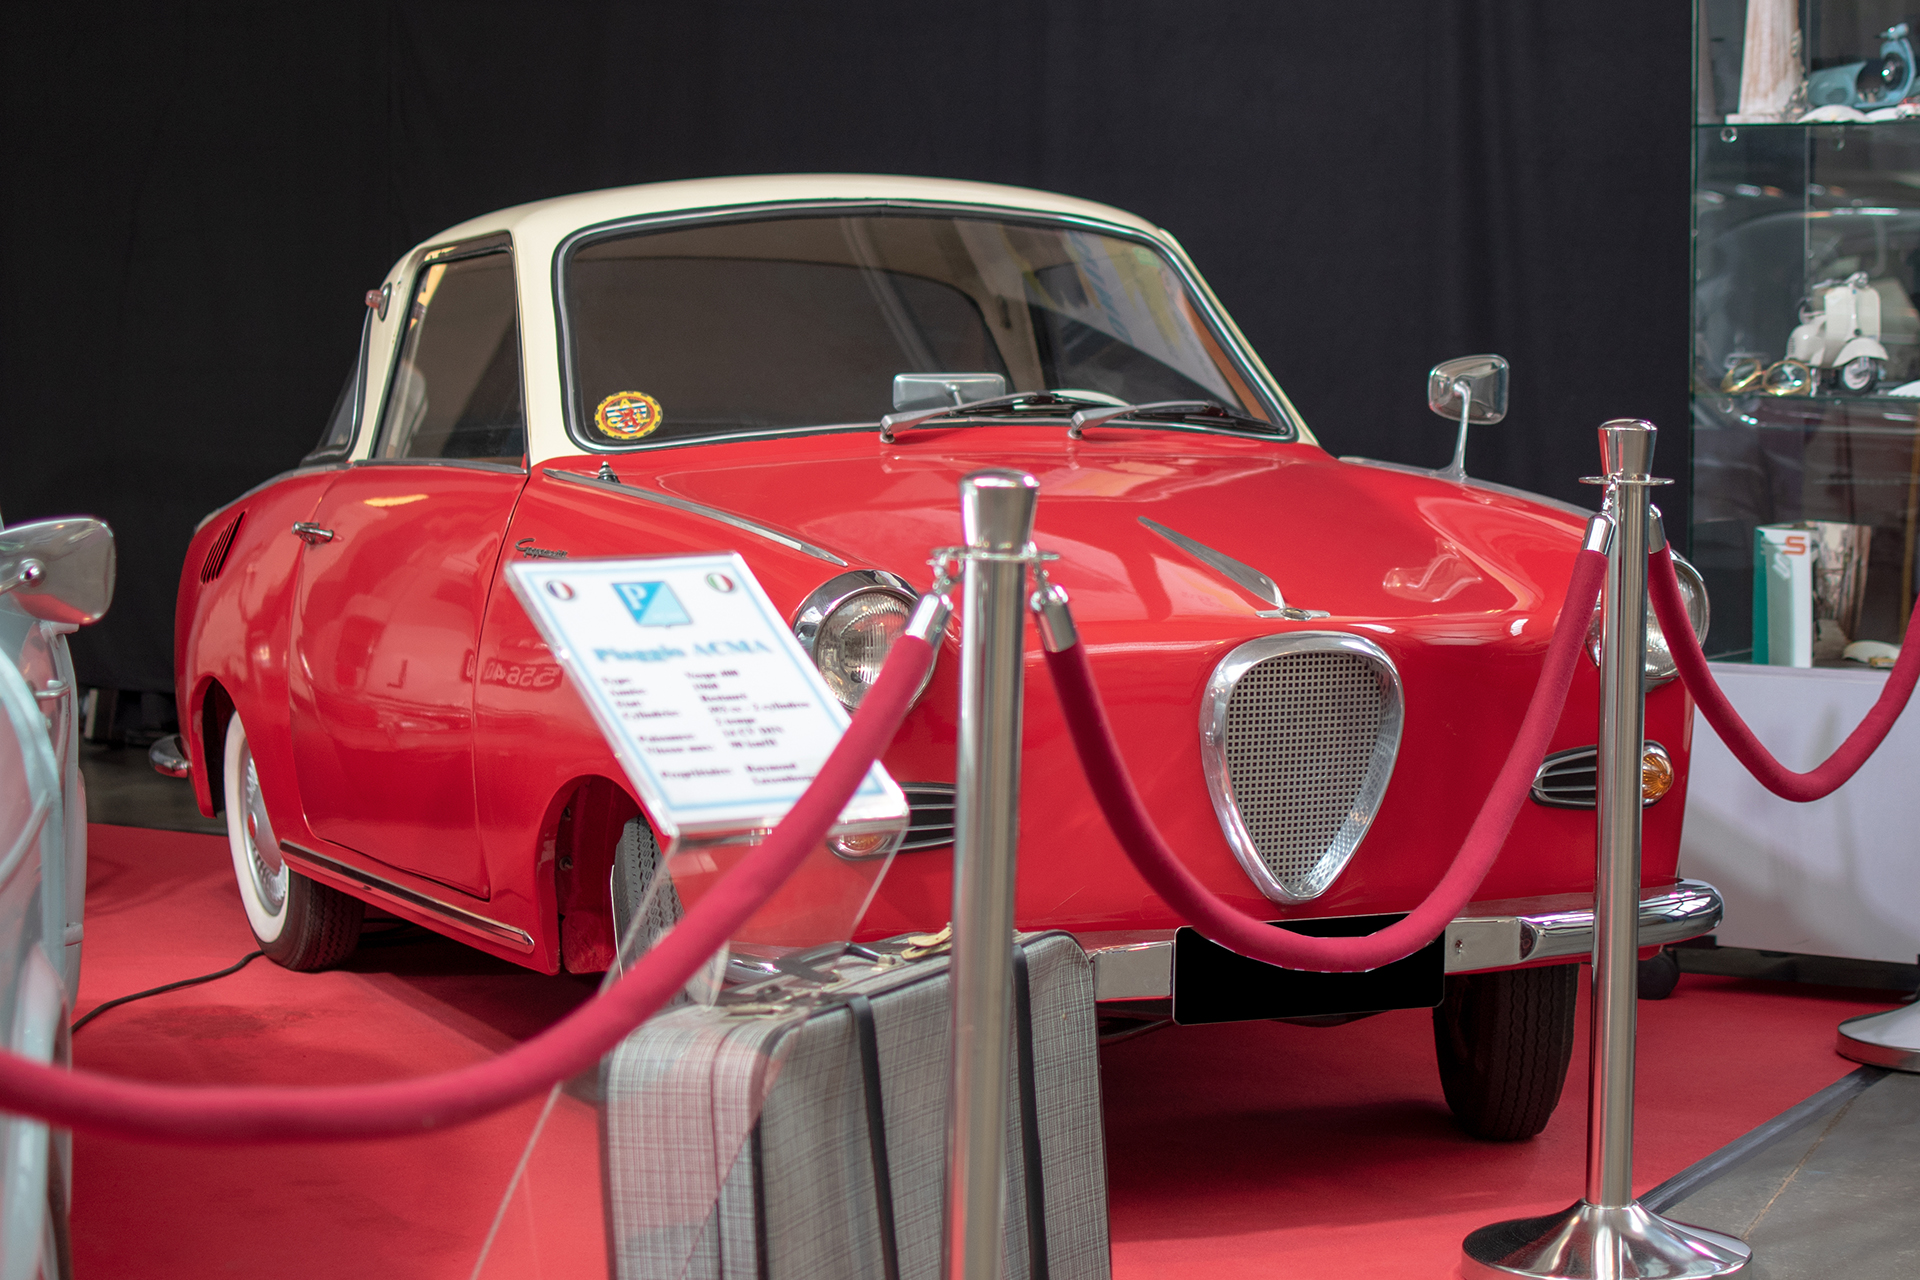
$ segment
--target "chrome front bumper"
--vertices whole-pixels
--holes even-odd
[[[1478,972],[1589,958],[1595,940],[1592,898],[1585,895],[1567,895],[1473,903],[1447,927],[1444,937],[1445,971],[1450,974]],[[1170,930],[1152,934],[1094,934],[1081,936],[1094,965],[1096,999],[1100,1001],[1168,999],[1172,992],[1173,943]],[[1668,887],[1644,891],[1640,907],[1639,940],[1641,947],[1665,945],[1709,933],[1720,924],[1724,903],[1716,888],[1703,882],[1682,880]]]

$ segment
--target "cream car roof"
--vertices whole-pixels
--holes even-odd
[[[1137,216],[1103,204],[1020,187],[943,179],[881,175],[816,174],[727,177],[647,184],[576,194],[512,207],[461,223],[426,242],[432,244],[503,231],[511,233],[522,252],[551,251],[563,238],[580,228],[625,218],[762,204],[832,200],[886,200],[990,206],[1096,219],[1162,237],[1165,233]]]
[[[1100,203],[1014,186],[922,177],[850,174],[799,174],[712,178],[645,184],[569,195],[506,208],[458,224],[423,242],[395,264],[386,281],[396,299],[407,297],[411,278],[429,248],[504,232],[511,236],[522,303],[521,332],[530,460],[587,452],[565,431],[562,377],[557,358],[558,334],[551,302],[554,254],[562,241],[581,229],[632,218],[746,207],[841,200],[966,205],[1088,219],[1150,235],[1183,261],[1186,255],[1170,234],[1137,216]],[[369,353],[376,376],[367,379],[362,422],[352,457],[369,457],[386,381],[407,308],[402,303],[376,322]],[[1261,378],[1299,424],[1302,440],[1312,441],[1304,423],[1215,298],[1208,299]]]

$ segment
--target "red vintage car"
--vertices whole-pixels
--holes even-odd
[[[1371,928],[1418,903],[1449,864],[1502,761],[1529,695],[1581,540],[1584,512],[1487,483],[1326,454],[1170,235],[1100,204],[1007,187],[894,177],[799,176],[665,183],[510,208],[455,227],[406,255],[368,300],[360,353],[317,450],[205,519],[188,554],[179,595],[176,649],[186,756],[203,812],[225,811],[248,923],[270,956],[296,970],[334,964],[354,948],[364,902],[542,972],[605,970],[624,891],[652,869],[653,828],[622,768],[505,580],[507,566],[535,558],[739,551],[846,706],[856,704],[929,577],[928,552],[960,541],[956,482],[983,466],[1017,467],[1039,478],[1038,545],[1054,553],[1126,754],[1157,823],[1211,890],[1249,913],[1332,931]],[[1384,1008],[1432,1005],[1448,1098],[1471,1131],[1508,1138],[1538,1131],[1556,1101],[1571,1045],[1576,966],[1591,950],[1597,672],[1584,662],[1548,760],[1478,903],[1428,950],[1375,975],[1299,975],[1245,962],[1193,934],[1149,891],[1111,838],[1085,783],[1030,632],[1018,925],[1072,930],[1091,951],[1108,1026],[1283,1016],[1335,1021]],[[883,762],[913,805],[912,826],[860,928],[862,938],[938,929],[948,920],[958,670],[952,634],[929,683]],[[1709,931],[1720,910],[1712,888],[1676,880],[1692,708],[1679,684],[1649,693],[1643,946]]]

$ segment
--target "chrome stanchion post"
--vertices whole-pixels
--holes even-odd
[[[1607,486],[1603,513],[1589,528],[1588,547],[1606,543],[1604,524],[1611,518],[1612,538],[1603,608],[1598,766],[1598,809],[1588,1128],[1585,1197],[1563,1213],[1495,1224],[1471,1233],[1463,1243],[1463,1274],[1469,1277],[1524,1276],[1547,1280],[1628,1280],[1639,1276],[1691,1280],[1739,1275],[1751,1259],[1746,1244],[1730,1236],[1666,1220],[1638,1205],[1631,1189],[1640,876],[1647,559],[1654,516],[1647,488],[1664,482],[1649,475],[1656,431],[1647,421],[1613,420],[1598,429],[1605,475],[1586,480]]]
[[[1022,472],[994,469],[972,473],[960,483],[965,550],[960,719],[958,745],[951,984],[953,1000],[945,1220],[945,1273],[950,1280],[999,1280],[1002,1264],[1014,909],[1027,555],[1035,516],[1037,481]]]
[[[1632,1133],[1637,1019],[1637,942],[1641,849],[1641,777],[1644,731],[1644,680],[1650,464],[1655,438],[1653,425],[1622,420],[1605,424],[1600,431],[1607,504],[1616,520],[1603,601],[1597,772],[1597,825],[1594,946],[1591,974],[1591,1018],[1586,1203],[1597,1208],[1622,1209],[1632,1204]]]
[[[1842,1056],[1866,1064],[1908,1072],[1920,1072],[1920,1003],[1910,1003],[1894,1010],[1844,1020],[1837,1029],[1837,1050]]]

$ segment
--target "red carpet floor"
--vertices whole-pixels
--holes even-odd
[[[1437,1086],[1426,1013],[1397,1013],[1327,1030],[1263,1024],[1174,1029],[1110,1047],[1104,1056],[1116,1276],[1447,1276],[1463,1234],[1490,1221],[1562,1208],[1579,1194],[1584,1147],[1584,1042],[1559,1113],[1541,1138],[1514,1146],[1474,1143],[1452,1129]],[[182,1149],[76,1137],[74,1228],[79,1277],[469,1277],[542,1105],[531,1102],[493,1119],[427,1138],[336,1146]],[[75,1037],[75,1061],[84,1068],[164,1081],[348,1082],[418,1074],[474,1062],[535,1032],[591,994],[591,980],[530,974],[446,940],[365,948],[344,971],[293,975],[260,960],[236,976],[110,1011]],[[1642,1004],[1637,1186],[1651,1186],[1848,1072],[1830,1048],[1837,1020],[1878,1007],[1856,993],[1686,976],[1672,1000]],[[223,840],[186,834],[94,826],[81,1012],[115,995],[222,967],[251,949]],[[592,1113],[562,1095],[528,1169],[528,1187],[502,1220],[486,1278],[575,1277],[602,1273]]]

